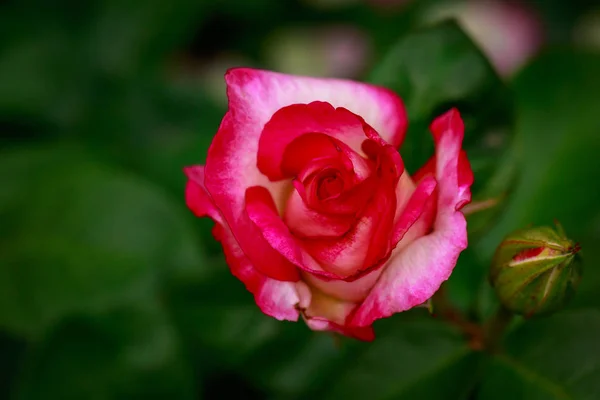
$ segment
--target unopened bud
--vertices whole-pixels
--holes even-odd
[[[490,281],[504,307],[515,313],[529,317],[535,315],[550,313],[562,307],[573,295],[581,277],[581,263],[578,253],[581,247],[567,238],[561,226],[557,224],[557,229],[547,227],[531,228],[517,231],[507,236],[500,245],[495,254],[490,273]]]

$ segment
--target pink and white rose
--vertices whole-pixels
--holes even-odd
[[[400,98],[390,90],[358,82],[293,76],[253,69],[240,68],[227,71],[226,78],[229,108],[208,151],[206,165],[187,167],[186,203],[197,216],[208,216],[215,221],[214,236],[221,242],[232,273],[245,284],[263,313],[281,320],[297,320],[301,315],[312,330],[329,330],[363,340],[374,339],[373,321],[419,305],[428,300],[451,274],[460,253],[467,245],[466,220],[460,209],[470,201],[473,176],[465,152],[461,150],[463,123],[457,110],[450,110],[430,124],[437,152],[422,168],[411,176],[405,169],[399,152],[407,126],[406,111]]]

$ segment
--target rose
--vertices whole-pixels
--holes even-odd
[[[229,108],[208,151],[206,165],[187,167],[186,203],[197,216],[209,216],[215,221],[214,236],[221,241],[231,272],[242,281],[264,313],[281,320],[297,320],[300,314],[312,330],[330,330],[364,340],[374,339],[372,321],[412,308],[428,300],[451,273],[461,251],[467,247],[466,221],[459,209],[469,202],[473,176],[465,153],[461,150],[463,124],[458,111],[452,110],[437,118],[431,126],[436,147],[436,155],[411,177],[405,169],[397,149],[402,143],[407,124],[403,102],[392,92],[383,88],[349,81],[298,77],[251,69],[232,69],[226,75]]]

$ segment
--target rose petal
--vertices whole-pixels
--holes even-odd
[[[198,217],[208,216],[218,223],[224,223],[220,212],[215,206],[204,185],[204,166],[200,165],[185,167],[184,172],[188,179],[185,189],[185,194],[186,204],[191,211]]]
[[[256,167],[256,153],[258,142],[258,137],[254,142],[240,133],[241,126],[230,111],[225,116],[209,150],[205,170],[204,184],[216,207],[221,213],[243,251],[249,259],[253,266],[270,278],[286,281],[296,281],[300,278],[297,269],[287,260],[277,252],[265,241],[256,227],[244,212],[244,196],[246,188],[253,184],[261,184],[277,194],[280,201],[284,200],[285,185],[270,183],[266,177],[260,173]]]
[[[319,201],[316,195],[317,183],[310,178],[306,180],[303,184],[296,181],[293,184],[297,191],[306,204],[312,209],[325,214],[342,215],[349,215],[356,216],[365,206],[372,197],[378,183],[375,177],[370,177],[341,193],[339,196],[322,201]]]
[[[434,198],[437,183],[433,177],[429,177],[420,184],[406,203],[401,216],[395,223],[391,241],[393,249],[393,253],[385,255],[380,262],[356,275],[337,281],[326,281],[308,274],[302,274],[303,279],[326,294],[345,300],[355,302],[360,302],[366,298],[383,270],[382,267],[390,256],[408,245],[417,238],[427,233],[432,223],[431,213],[435,210]]]
[[[457,210],[457,206],[467,200],[468,188],[459,187],[459,168],[460,148],[463,137],[464,125],[457,110],[453,109],[435,120],[431,126],[436,144],[436,175],[438,186],[437,212],[433,232],[417,239],[393,257],[389,262],[385,270],[369,295],[352,316],[351,326],[369,326],[373,321],[411,308],[428,300],[450,275],[462,250],[467,246],[466,222],[462,213]]]
[[[329,103],[335,108],[342,107],[361,117],[380,134],[383,139],[393,146],[398,147],[403,140],[407,125],[407,120],[405,108],[401,100],[395,93],[388,89],[368,84],[345,80],[312,78],[288,75],[268,71],[245,68],[236,68],[228,71],[226,79],[231,110],[235,110],[244,121],[245,129],[240,134],[258,138],[263,127],[275,112],[284,107],[294,104],[306,104],[316,101]]]
[[[375,182],[375,190],[354,228],[343,237],[339,238],[318,240],[303,240],[304,246],[311,255],[322,264],[324,269],[341,276],[348,277],[356,274],[365,269],[377,264],[389,255],[392,248],[391,236],[397,206],[396,189],[400,177],[403,173],[404,167],[400,156],[394,148],[384,143],[371,140],[364,143],[363,149],[372,159],[376,160]]]
[[[461,149],[458,162],[458,183],[460,192],[459,197],[463,200],[464,204],[460,203],[457,205],[458,209],[470,202],[471,198],[470,188],[474,180],[474,176],[466,152]],[[436,168],[436,157],[435,155],[427,161],[413,176],[413,180],[417,183],[426,177],[431,176],[435,176]]]
[[[288,227],[296,236],[304,238],[315,238],[338,237],[343,235],[349,231],[355,222],[354,216],[325,214],[313,210],[307,207],[304,201],[295,190],[290,197],[284,216],[285,223]]]
[[[339,276],[347,277],[355,274],[361,270],[370,266],[378,261],[392,248],[390,239],[393,225],[393,218],[396,207],[395,186],[380,185],[367,206],[365,212],[356,223],[353,229],[344,236],[340,238],[313,240],[308,239],[302,241],[308,252],[322,265],[324,269]]]
[[[183,169],[189,178],[186,188],[186,201],[190,209],[198,216],[210,216],[216,223],[214,231],[215,236],[222,244],[226,258],[232,274],[242,281],[250,292],[254,295],[256,303],[265,314],[281,320],[288,320],[297,321],[299,313],[296,306],[302,302],[309,303],[304,294],[301,299],[299,293],[305,291],[300,291],[298,285],[305,285],[301,282],[294,283],[290,282],[284,282],[272,279],[259,272],[251,263],[239,246],[227,225],[223,223],[222,217],[204,186],[204,166],[193,166]]]
[[[343,108],[334,108],[328,103],[317,101],[306,104],[295,104],[279,109],[265,125],[260,138],[257,164],[260,171],[274,181],[295,175],[293,171],[298,171],[302,168],[302,164],[315,157],[334,156],[336,151],[336,145],[329,137],[333,138],[349,147],[355,151],[360,152],[362,142],[367,139],[363,126],[363,119]],[[294,142],[298,148],[291,151],[286,151],[288,146]],[[302,140],[303,136],[308,135],[309,140]],[[338,147],[337,152],[343,151]],[[306,148],[309,144],[313,148]]]
[[[401,242],[406,233],[410,230],[417,221],[425,222],[428,218],[422,218],[427,209],[430,208],[434,205],[430,200],[431,200],[437,185],[436,179],[430,176],[425,178],[420,182],[407,202],[394,226],[393,237],[392,241],[396,245]]]
[[[324,280],[319,277],[309,273],[303,273],[302,276],[303,281],[307,282],[311,287],[315,287],[322,292],[338,299],[355,303],[360,303],[366,298],[383,270],[383,268],[373,270],[357,279],[349,281],[345,280]]]
[[[332,331],[364,341],[372,341],[375,337],[372,326],[364,327],[353,327],[346,325],[347,318],[352,312],[357,304],[344,301],[325,295],[317,290],[313,290],[310,306],[302,313],[309,328],[316,331]]]
[[[266,240],[270,246],[289,261],[303,270],[334,279],[339,278],[334,274],[323,270],[321,266],[301,247],[277,213],[271,194],[262,186],[248,188],[245,195],[247,214],[259,232],[259,235]]]
[[[423,181],[407,201],[401,212],[401,217],[396,220],[392,234],[390,251],[375,264],[351,276],[344,278],[344,282],[353,283],[357,282],[358,288],[362,285],[365,278],[372,279],[376,271],[381,272],[381,268],[388,260],[413,241],[418,238],[428,233],[431,228],[435,214],[436,209],[435,198],[436,198],[435,191],[436,184],[435,179],[431,177],[428,181]],[[347,298],[348,295],[353,296],[353,292],[357,286],[350,286],[340,285],[335,295],[341,298]],[[335,294],[327,289],[322,289],[327,293]],[[369,288],[373,287],[372,283]],[[378,272],[375,276],[379,276]]]
[[[282,149],[282,153],[277,156],[281,158],[280,164],[283,175],[302,179],[318,170],[333,165],[338,169],[342,171],[352,171],[353,167],[352,163],[348,157],[346,157],[340,146],[342,143],[332,137],[322,133],[305,133],[292,140]]]
[[[356,181],[361,181],[370,175],[372,162],[366,159],[352,149],[345,143],[323,133],[307,133],[298,137],[289,143],[285,148],[282,158],[281,165],[281,169],[284,175],[288,177],[294,177],[300,180],[304,180],[308,176],[318,170],[329,166],[337,169],[341,172],[345,171],[354,173]]]
[[[458,181],[459,191],[458,196],[461,200],[456,206],[458,211],[459,210],[471,201],[471,193],[470,188],[474,181],[474,175],[469,161],[466,152],[462,149],[459,156],[458,167]]]
[[[229,230],[221,225],[215,225],[216,236],[219,236],[223,247],[227,263],[233,275],[243,282],[247,289],[254,295],[255,301],[262,312],[279,320],[284,320],[297,321],[299,314],[297,307],[301,302],[299,294],[298,285],[302,285],[302,282],[286,282],[272,279],[259,272],[251,263],[239,246],[237,242]]]
[[[396,212],[394,217],[394,221],[398,221],[408,202],[412,196],[416,188],[416,185],[408,174],[409,173],[403,173],[400,177],[399,181],[396,187],[396,193],[397,205]]]

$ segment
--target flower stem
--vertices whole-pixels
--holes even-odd
[[[485,348],[492,353],[497,352],[500,350],[505,331],[513,320],[514,314],[503,306],[500,306],[492,318],[488,321],[484,327],[484,332]]]
[[[433,316],[437,315],[459,329],[467,339],[470,347],[474,350],[483,350],[483,332],[480,326],[474,322],[470,321],[460,310],[453,305],[448,297],[445,285],[442,285],[436,294],[432,297],[433,305]]]

